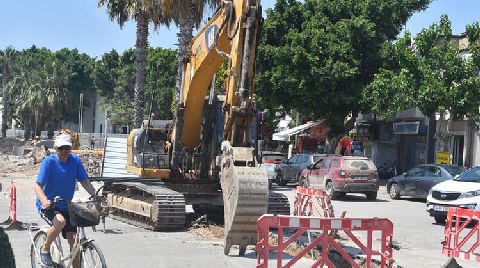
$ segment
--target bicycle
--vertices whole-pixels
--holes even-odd
[[[80,267],[85,268],[106,268],[107,266],[104,256],[99,247],[93,240],[86,237],[84,227],[93,226],[88,224],[84,225],[80,224],[81,226],[77,225],[77,231],[74,244],[68,255],[65,257],[61,243],[60,235],[56,237],[51,246],[50,251],[54,263],[53,268],[65,268],[72,267],[74,259],[78,255],[80,259]],[[48,227],[38,228],[38,226],[31,226],[29,231],[32,242],[30,252],[32,268],[41,267],[45,267],[40,260],[40,249],[46,239]],[[79,204],[86,203],[98,203],[92,205],[100,205],[101,201],[97,200],[82,202],[69,202],[58,197],[56,197],[51,207],[53,207],[60,202],[75,203]],[[32,236],[32,231],[36,232],[34,236]]]

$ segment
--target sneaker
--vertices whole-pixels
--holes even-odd
[[[43,266],[51,267],[53,266],[53,262],[51,256],[49,252],[43,253],[45,252],[40,252],[40,259]]]

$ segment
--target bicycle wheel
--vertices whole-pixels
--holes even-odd
[[[40,259],[38,255],[37,256],[37,252],[39,253],[42,246],[43,245],[47,235],[45,231],[41,230],[38,230],[34,236],[30,251],[31,263],[32,268],[38,268],[42,267]]]
[[[82,250],[81,255],[81,268],[105,268],[107,267],[104,256],[100,249],[96,243],[92,241],[88,243],[87,243]]]

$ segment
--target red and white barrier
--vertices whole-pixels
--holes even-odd
[[[311,251],[314,247],[321,246],[322,252],[320,258],[316,259],[311,267],[321,267],[322,263],[330,267],[335,267],[331,260],[329,260],[328,255],[329,248],[333,248],[353,267],[360,267],[333,237],[329,235],[329,231],[337,231],[342,232],[351,239],[352,242],[357,245],[366,257],[366,267],[372,267],[372,259],[375,257],[379,258],[381,267],[386,267],[393,258],[393,251],[391,247],[393,236],[393,224],[387,219],[365,219],[357,218],[353,219],[337,218],[325,218],[317,217],[272,215],[268,214],[263,216],[257,221],[258,237],[256,248],[257,250],[257,268],[268,268],[269,256],[270,252],[276,252],[276,260],[277,267],[290,267]],[[284,265],[283,254],[289,245],[293,243],[308,231],[314,231],[318,232],[318,236],[309,243],[304,249],[291,259],[286,260]],[[272,244],[269,238],[270,229],[276,229],[278,232],[278,240]],[[374,238],[374,231],[376,235],[380,235],[380,245],[376,242],[378,238]],[[289,229],[289,236],[285,237],[285,229]],[[366,238],[354,235],[354,233],[367,236]]]
[[[308,188],[297,186],[296,191],[296,197],[294,203],[294,208],[293,215],[298,216],[316,216],[320,217],[329,218],[335,217],[333,207],[331,203],[331,198],[325,191],[317,189]]]
[[[442,253],[452,258],[458,258],[480,262],[480,211],[456,208],[449,209],[444,231],[445,239],[443,243],[443,248]]]
[[[8,230],[13,229],[20,230],[24,230],[25,228],[23,223],[18,221],[17,220],[17,209],[16,211],[17,205],[16,207],[17,202],[16,193],[17,193],[16,188],[16,182],[12,180],[12,184],[10,189],[9,198],[10,199],[9,206],[9,218],[5,221],[1,223],[0,224],[3,225],[10,225],[4,229]]]

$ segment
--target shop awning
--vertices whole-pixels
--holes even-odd
[[[291,136],[299,133],[318,125],[322,124],[325,121],[323,120],[315,122],[311,121],[299,126],[289,129],[276,133],[273,134],[272,137],[273,140],[282,141],[289,141]]]

